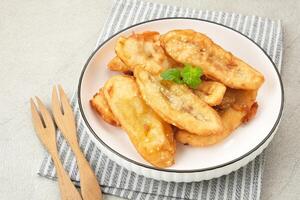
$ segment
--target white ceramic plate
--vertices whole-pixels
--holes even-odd
[[[80,78],[78,91],[81,114],[97,145],[114,160],[127,168],[145,176],[168,181],[196,181],[208,179],[229,173],[246,164],[262,151],[271,140],[279,123],[283,107],[283,88],[279,74],[270,58],[266,54],[260,47],[248,38],[240,33],[222,25],[207,21],[197,19],[179,18],[169,18],[150,21],[138,24],[121,31],[108,39],[94,52],[88,60],[83,70]],[[177,149],[175,164],[167,169],[158,169],[152,166],[143,159],[137,152],[129,140],[126,134],[121,129],[109,125],[99,118],[95,112],[90,107],[89,101],[92,97],[105,82],[110,77],[116,73],[107,70],[107,64],[115,55],[114,47],[118,36],[127,36],[134,32],[153,31],[157,31],[162,34],[174,29],[192,29],[203,33],[209,36],[214,41],[254,67],[264,74],[265,78],[265,82],[259,91],[257,99],[259,107],[256,117],[249,124],[241,126],[222,142],[211,147],[199,148],[191,147],[178,144]]]

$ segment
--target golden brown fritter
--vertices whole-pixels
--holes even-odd
[[[223,140],[232,133],[232,131],[242,124],[244,118],[255,103],[254,102],[256,97],[257,91],[253,90],[243,90],[227,89],[222,103],[220,107],[218,107],[219,113],[221,117],[224,128],[224,131],[218,134],[213,135],[209,136],[201,136],[188,132],[184,130],[180,130],[174,134],[177,141],[181,143],[199,147],[203,147],[215,144]]]
[[[103,89],[101,88],[98,93],[94,95],[92,99],[91,98],[90,103],[93,109],[101,116],[103,120],[112,125],[117,126],[119,125],[119,123],[118,121],[114,116],[104,96]]]
[[[258,89],[264,81],[264,76],[259,72],[243,61],[213,42],[210,38],[203,34],[190,30],[173,30],[161,36],[160,40],[163,47],[169,56],[170,56],[179,63],[188,63],[202,68],[205,75],[221,82],[230,88],[250,90]]]
[[[175,142],[171,126],[160,118],[143,100],[140,95],[137,85],[133,77],[122,75],[110,77],[104,87],[104,95],[114,115],[120,123],[122,128],[126,131],[131,141],[142,157],[153,165],[161,168],[170,166],[174,163],[175,151]]]
[[[127,66],[120,58],[116,56],[116,57],[113,58],[108,64],[108,68],[113,71],[124,72],[122,73],[127,73],[131,71],[130,67]]]
[[[160,78],[152,75],[144,69],[137,67],[134,72],[135,77],[143,98],[149,106],[167,122],[177,127],[199,135],[207,135],[216,134],[224,130],[220,118],[216,111],[205,103],[183,84],[177,84],[173,82],[164,80],[160,80]]]
[[[226,86],[221,83],[214,81],[202,81],[202,82],[198,87],[197,89],[193,90],[193,91],[198,97],[209,105],[211,106],[215,106],[220,104],[221,103],[226,90]]]
[[[115,49],[118,56],[126,65],[130,67],[132,71],[137,66],[141,67],[152,73],[157,74],[168,68],[176,66],[176,62],[171,59],[164,51],[160,44],[159,37],[160,37],[159,33],[155,32],[145,32],[138,34],[133,34],[127,38],[123,37],[120,37],[117,42]]]

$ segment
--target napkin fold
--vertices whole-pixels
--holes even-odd
[[[85,127],[78,108],[77,94],[75,93],[71,101],[77,124],[77,132],[81,148],[90,164],[95,172],[104,192],[113,195],[133,200],[146,199],[167,199],[171,200],[184,199],[242,199],[246,200],[250,199],[255,200],[260,198],[260,194],[264,163],[264,152],[245,166],[236,171],[218,178],[204,181],[187,183],[179,183],[162,181],[148,178],[131,171],[111,160],[97,147],[90,137],[92,137],[89,132]],[[216,22],[237,30],[251,39],[264,49],[280,71],[282,56],[282,28],[279,20],[272,20],[255,16],[245,16],[240,14],[215,11],[205,11],[147,2],[136,0],[116,0],[106,23],[103,28],[98,40],[96,47],[104,41],[110,36],[120,30],[134,24],[152,19],[168,17],[187,17],[203,19]],[[59,131],[57,137],[58,150],[64,167],[68,171],[71,178],[79,187],[80,182],[76,160],[70,148]],[[51,157],[47,154],[44,159],[38,173],[41,176],[56,180],[56,172]]]

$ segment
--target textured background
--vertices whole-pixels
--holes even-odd
[[[38,95],[47,103],[49,103],[52,84],[61,83],[70,94],[76,87],[80,71],[85,62],[95,45],[98,36],[112,5],[112,1],[80,0],[30,0],[24,1],[0,0],[0,109],[1,113],[0,120],[0,199],[30,199],[34,200],[47,199],[59,199],[59,193],[57,183],[37,176],[36,172],[44,155],[44,151],[35,135],[32,127],[28,101],[31,96]],[[273,199],[298,199],[300,195],[299,185],[300,179],[300,152],[299,143],[300,139],[299,128],[300,90],[300,26],[298,25],[300,17],[300,4],[297,0],[281,1],[261,1],[255,0],[249,1],[235,0],[237,1],[199,0],[150,0],[150,1],[202,9],[230,11],[251,15],[253,14],[274,19],[282,19],[284,31],[284,52],[282,70],[282,76],[284,84],[286,101],[283,119],[275,138],[266,151],[267,153],[262,192],[262,200]],[[108,200],[118,199],[113,197],[107,197]]]

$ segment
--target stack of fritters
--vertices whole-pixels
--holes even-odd
[[[251,120],[255,115],[258,106],[256,102],[257,91],[264,82],[264,78],[262,74],[235,56],[220,47],[205,35],[191,30],[174,30],[162,35],[156,32],[135,33],[128,37],[119,37],[115,48],[116,56],[107,64],[110,70],[121,72],[125,74],[111,77],[107,82],[91,100],[91,105],[104,120],[113,126],[119,126],[126,131],[131,141],[144,159],[155,166],[160,167],[170,167],[174,162],[176,141],[189,145],[203,147],[215,144],[223,140],[235,129],[244,122]],[[186,63],[196,66],[201,67],[203,71],[202,82],[196,89],[189,88],[185,85],[161,79],[160,73],[167,69],[174,67],[181,67]]]

